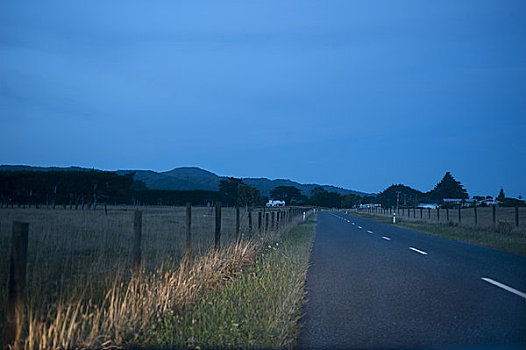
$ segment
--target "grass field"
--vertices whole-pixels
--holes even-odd
[[[185,208],[161,207],[140,208],[143,212],[143,273],[137,281],[131,282],[131,274],[133,238],[133,208],[117,207],[108,209],[108,214],[104,215],[104,210],[88,211],[37,209],[0,209],[0,308],[6,310],[6,302],[11,226],[14,220],[29,223],[29,237],[27,275],[27,318],[33,326],[25,330],[25,347],[35,346],[32,342],[42,341],[42,331],[54,335],[36,347],[47,348],[54,344],[60,347],[99,346],[115,346],[126,342],[122,335],[105,334],[100,338],[92,329],[109,326],[98,319],[97,328],[93,320],[82,322],[77,318],[72,334],[78,332],[64,343],[59,343],[67,337],[57,330],[57,319],[66,319],[76,312],[80,315],[97,315],[101,318],[135,318],[127,331],[119,330],[126,334],[144,330],[147,325],[138,325],[144,317],[136,315],[116,315],[115,305],[119,302],[141,304],[146,307],[159,307],[155,303],[149,306],[146,295],[150,293],[151,298],[163,299],[159,293],[172,296],[176,295],[187,300],[176,302],[181,307],[194,300],[202,290],[195,285],[205,270],[218,271],[219,279],[243,266],[243,262],[251,258],[261,242],[290,228],[298,219],[286,226],[282,223],[279,233],[275,230],[264,236],[257,234],[248,242],[248,221],[246,209],[241,209],[240,230],[245,239],[243,243],[235,248],[235,210],[231,208],[222,208],[222,247],[228,247],[219,253],[213,252],[215,218],[212,211],[207,208],[192,208],[192,242],[194,261],[192,266],[175,276],[185,248]],[[204,286],[217,284],[217,277],[207,276],[208,280],[199,282]],[[257,211],[253,215],[253,227],[257,232]],[[82,342],[89,332],[92,342]],[[194,269],[202,263],[200,273]],[[130,294],[143,296],[130,299]],[[60,323],[60,327],[71,327],[64,323]],[[110,317],[109,311],[112,307],[114,315]]]
[[[495,208],[495,225],[493,225],[493,215],[491,207],[476,207],[477,219],[475,223],[475,208],[461,208],[461,219],[459,223],[459,216],[458,209],[447,209],[443,208],[439,211],[426,209],[400,209],[396,216],[407,221],[423,221],[431,223],[446,223],[460,224],[464,226],[479,226],[485,228],[490,228],[496,226],[506,226],[517,231],[526,231],[526,207],[522,207],[518,208],[519,220],[519,226],[515,228],[515,208],[511,207],[499,207]],[[373,211],[361,210],[360,212],[384,216],[390,216],[388,211],[384,212],[380,210]]]
[[[511,215],[508,215],[506,220],[501,217],[497,225],[476,225],[467,223],[462,218],[462,224],[458,225],[458,210],[456,211],[457,215],[457,222],[451,221],[447,222],[444,215],[444,222],[439,222],[419,219],[419,211],[417,210],[417,219],[413,218],[413,212],[411,209],[411,217],[401,216],[397,216],[397,226],[420,232],[455,240],[501,250],[517,254],[526,255],[526,226],[515,227],[509,220]],[[349,211],[349,215],[354,215],[392,225],[392,218],[387,215],[377,215],[361,211]],[[509,208],[498,208],[501,209],[511,209]]]

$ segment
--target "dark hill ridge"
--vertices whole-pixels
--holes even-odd
[[[217,175],[205,170],[195,167],[183,167],[164,172],[159,172],[139,170],[118,170],[117,174],[123,174],[135,172],[135,176],[134,179],[144,181],[147,187],[151,189],[172,190],[199,190],[218,191],[219,183],[222,178]]]
[[[229,177],[219,176],[209,171],[196,167],[181,167],[165,172],[157,172],[149,170],[118,170],[114,172],[120,175],[131,173],[135,173],[134,179],[143,181],[149,189],[170,190],[197,190],[218,191],[220,181]],[[330,185],[304,184],[285,179],[278,179],[272,180],[265,178],[242,178],[243,182],[258,189],[264,196],[268,196],[273,189],[279,186],[293,186],[299,188],[304,195],[309,196],[311,191],[314,187],[319,186],[330,192],[336,192],[341,194],[354,193],[364,196],[366,193],[346,189]],[[75,167],[37,167],[18,165],[0,165],[0,171],[90,171],[94,169]]]

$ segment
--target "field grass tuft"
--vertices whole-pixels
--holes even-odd
[[[181,348],[185,347],[196,348],[292,348],[295,344],[299,329],[298,325],[304,294],[304,286],[310,253],[312,247],[316,222],[312,220],[295,228],[281,240],[267,243],[254,264],[235,279],[229,281],[220,289],[208,294],[195,305],[190,312],[183,314],[166,313],[159,319],[157,337],[155,341],[157,346]]]

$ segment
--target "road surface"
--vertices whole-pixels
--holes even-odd
[[[307,299],[298,348],[330,348],[464,348],[468,345],[490,349],[499,344],[502,349],[526,349],[526,258],[516,255],[418,233],[389,225],[332,212],[319,213],[317,231],[306,283]]]

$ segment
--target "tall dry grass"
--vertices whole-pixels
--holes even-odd
[[[202,256],[194,259],[191,265],[181,264],[183,271],[174,270],[163,273],[162,268],[154,273],[144,273],[128,282],[116,284],[107,291],[102,303],[94,304],[91,300],[85,301],[81,299],[60,302],[52,314],[45,317],[28,313],[28,333],[20,347],[27,349],[115,348],[137,345],[148,345],[150,331],[155,329],[157,319],[166,313],[180,312],[193,304],[203,292],[217,288],[225,278],[230,278],[252,262],[258,249],[254,242],[243,242],[238,245],[232,245],[218,252],[213,250]]]
[[[129,270],[132,235],[132,211],[112,211],[106,216],[98,212],[45,211],[41,210],[1,212],[0,223],[2,250],[6,250],[6,222],[13,220],[30,221],[30,239],[28,273],[26,319],[27,328],[13,348],[36,349],[103,348],[116,348],[150,343],[149,334],[163,313],[185,312],[204,292],[218,287],[224,279],[231,278],[252,262],[263,241],[272,238],[257,235],[252,239],[233,244],[235,216],[224,208],[222,243],[227,246],[218,252],[212,249],[214,220],[206,208],[193,209],[193,243],[196,253],[191,261],[182,261],[184,241],[184,208],[152,208],[144,211],[143,228],[143,256],[145,261],[141,275],[132,277]],[[241,223],[241,230],[246,236],[248,224],[244,218]],[[289,228],[282,224],[280,231],[269,232],[269,235],[278,235]],[[5,307],[5,285],[0,292]],[[6,271],[4,258],[2,273]]]

